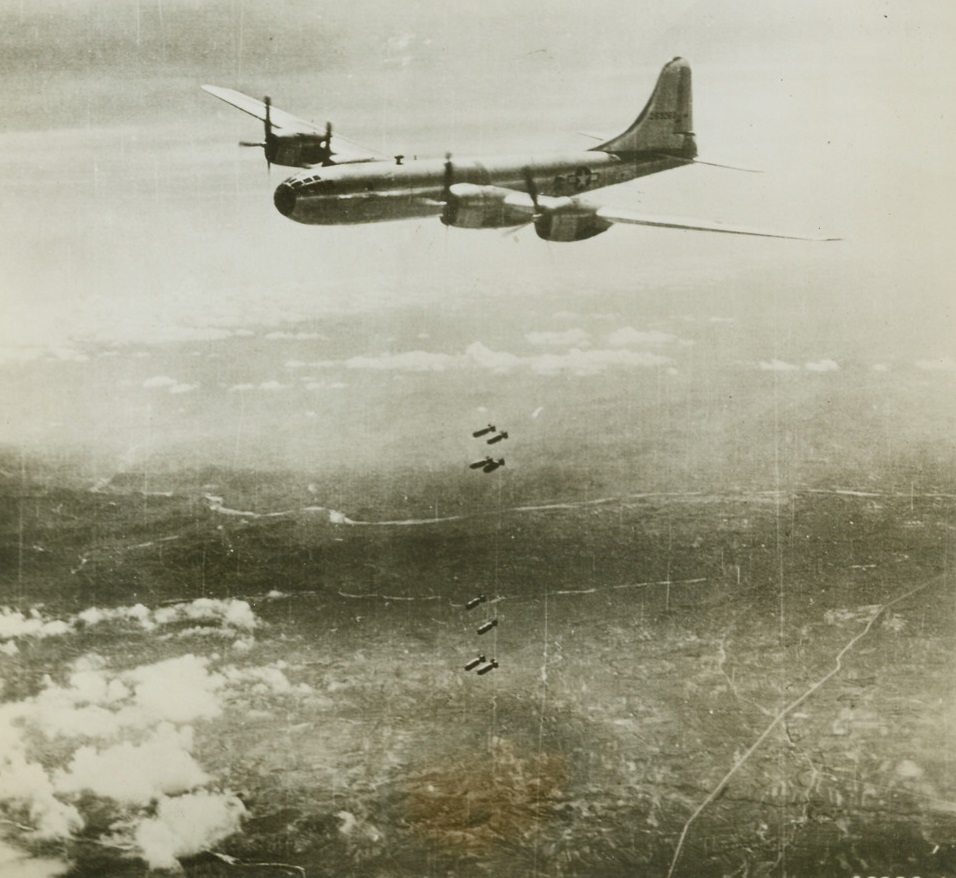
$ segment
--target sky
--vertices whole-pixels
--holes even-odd
[[[956,14],[941,2],[760,3],[543,3],[257,3],[227,0],[1,0],[0,63],[6,93],[0,138],[2,360],[11,386],[0,423],[0,441],[26,446],[79,442],[120,455],[147,442],[162,444],[250,427],[248,400],[294,386],[324,398],[265,406],[262,418],[348,408],[351,415],[390,395],[387,381],[423,369],[418,351],[433,357],[429,368],[462,383],[487,381],[487,372],[551,370],[556,399],[582,350],[605,371],[648,368],[661,347],[636,342],[626,363],[608,340],[614,332],[662,332],[694,342],[679,330],[686,321],[739,323],[724,362],[805,364],[863,358],[868,368],[927,362],[948,375],[956,347],[949,226],[953,122],[942,99],[954,74],[951,46]],[[763,169],[756,175],[696,166],[605,190],[607,201],[660,213],[845,237],[840,244],[814,245],[620,227],[585,243],[548,245],[527,228],[513,235],[443,228],[437,219],[346,228],[305,228],[280,217],[270,200],[284,169],[267,174],[260,152],[235,145],[259,135],[257,122],[201,92],[206,82],[271,96],[277,105],[387,154],[425,155],[533,152],[590,145],[579,131],[615,133],[643,107],[662,64],[677,54],[688,58],[694,70],[695,126],[702,158]],[[508,366],[473,356],[480,349],[513,357]],[[687,346],[666,367],[687,373]],[[532,365],[545,347],[551,366]]]

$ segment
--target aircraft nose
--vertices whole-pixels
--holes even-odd
[[[296,202],[296,194],[294,189],[287,183],[283,181],[276,189],[274,195],[274,203],[277,210],[286,217],[290,217],[294,210]]]

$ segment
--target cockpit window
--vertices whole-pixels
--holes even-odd
[[[332,182],[328,180],[324,180],[317,174],[303,177],[294,178],[288,182],[295,189],[300,189],[308,187],[309,189],[321,192],[326,192],[332,190]]]

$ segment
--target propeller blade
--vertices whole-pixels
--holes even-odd
[[[325,157],[322,162],[323,166],[333,165],[331,144],[332,140],[332,125],[330,121],[327,121],[325,128],[324,145]]]
[[[273,137],[271,117],[271,98],[265,95],[264,100],[265,109],[264,130],[264,150],[267,163],[267,173],[271,173],[271,148],[273,141]]]
[[[442,194],[442,200],[447,201],[450,194],[450,189],[453,184],[454,171],[452,161],[452,156],[450,152],[445,154],[444,172],[444,176]]]
[[[541,212],[538,198],[538,189],[530,167],[525,166],[522,171],[527,192],[534,206],[536,214]]]
[[[259,147],[264,148],[266,145],[264,141],[254,142],[244,141],[240,141],[238,145],[245,147]]]
[[[514,226],[512,226],[505,228],[501,231],[501,237],[505,238],[514,235],[531,225],[534,220],[532,219]]]

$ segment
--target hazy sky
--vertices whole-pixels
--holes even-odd
[[[275,367],[260,380],[281,382],[290,352],[262,344],[269,332],[328,334],[323,322],[339,318],[341,358],[424,352],[462,355],[471,343],[530,357],[514,346],[517,325],[529,332],[583,329],[598,347],[596,327],[561,324],[557,312],[591,313],[597,297],[620,329],[673,331],[664,318],[688,307],[701,319],[767,318],[750,326],[748,357],[785,360],[791,341],[810,362],[871,351],[871,363],[953,357],[956,335],[951,290],[952,121],[946,100],[953,78],[954,12],[943,2],[743,3],[538,2],[254,3],[249,0],[0,0],[0,64],[4,85],[0,161],[0,289],[5,317],[0,336],[14,389],[2,427],[6,437],[22,437],[24,413],[50,405],[108,414],[112,387],[166,376],[179,388],[209,385],[209,374],[188,381],[144,369],[147,356],[179,356],[163,344],[244,339]],[[676,54],[687,57],[694,69],[695,126],[702,157],[766,169],[760,176],[703,168],[676,171],[606,191],[607,199],[657,212],[847,237],[843,244],[821,246],[625,228],[573,245],[547,244],[526,229],[514,236],[446,229],[435,219],[353,228],[303,228],[278,215],[270,197],[284,170],[267,175],[260,152],[235,145],[259,135],[258,123],[201,92],[205,81],[272,96],[277,105],[389,153],[433,155],[528,151],[591,145],[578,131],[617,132],[641,110],[662,64]],[[83,394],[65,393],[62,380],[25,364],[67,363]],[[116,356],[122,363],[84,378],[83,357]],[[316,340],[309,362],[331,358]],[[635,311],[635,290],[655,295]]]

